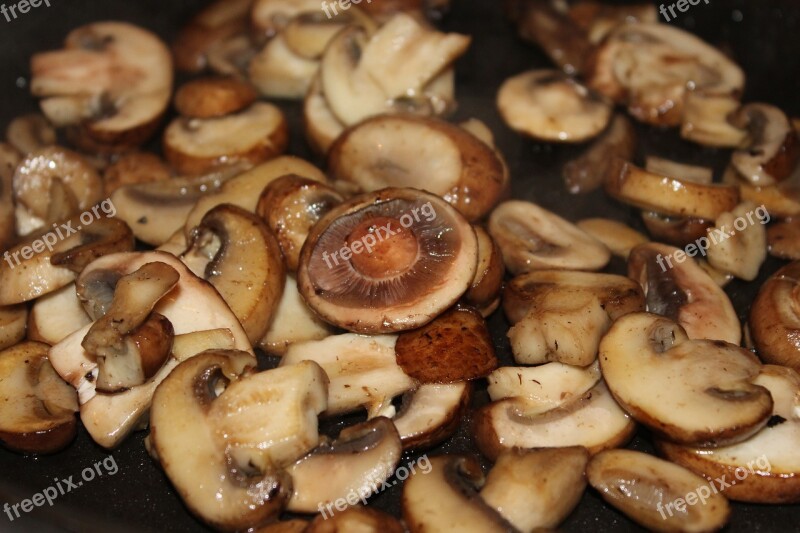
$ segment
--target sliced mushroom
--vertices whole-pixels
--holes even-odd
[[[0,307],[0,351],[15,345],[21,341],[26,337],[26,333],[28,317],[28,311],[27,306],[20,304]]]
[[[395,412],[391,402],[394,397],[415,388],[416,382],[404,373],[395,360],[395,346],[397,337],[393,335],[374,336],[370,337],[352,334],[343,334],[329,337],[320,341],[297,342],[291,345],[281,360],[281,365],[290,365],[306,360],[314,361],[324,369],[329,379],[327,415],[337,415],[356,411],[365,407],[370,418],[378,416],[392,416]]]
[[[589,483],[599,492],[603,499],[640,525],[652,531],[671,532],[675,531],[694,532],[717,531],[727,523],[730,513],[730,507],[726,498],[715,490],[711,492],[705,479],[681,467],[641,452],[630,450],[608,450],[595,456],[590,460],[586,473]],[[698,495],[703,488],[709,493],[698,502]]]
[[[778,184],[770,186],[755,186],[736,176],[735,172],[727,171],[722,181],[739,187],[742,200],[765,206],[768,211],[773,217],[782,219],[800,216],[800,166],[799,164],[793,175]]]
[[[500,293],[502,288],[505,269],[501,250],[496,242],[482,226],[473,226],[477,238],[478,248],[478,267],[471,286],[464,296],[464,301],[468,304],[477,307],[484,317],[491,315],[500,304]]]
[[[393,420],[405,450],[413,450],[432,447],[448,438],[456,431],[469,407],[473,387],[467,381],[448,385],[432,384],[424,384],[415,389],[404,394],[401,406]]]
[[[171,179],[171,170],[161,158],[154,154],[147,152],[130,152],[120,156],[117,160],[106,168],[103,175],[104,194],[110,197],[120,186],[165,181]]]
[[[365,6],[350,6],[356,9],[340,12],[330,16],[319,10],[315,10],[301,13],[291,19],[281,33],[288,47],[292,52],[305,59],[317,60],[322,56],[331,40],[348,24],[358,23],[370,29],[373,24],[361,9]]]
[[[699,218],[671,216],[652,211],[643,211],[640,216],[648,232],[654,240],[680,247],[684,247],[699,240],[705,238],[714,225],[714,221]]]
[[[789,260],[800,260],[800,219],[790,219],[772,225],[767,228],[768,250],[771,256]]]
[[[9,143],[21,153],[26,154],[37,151],[44,147],[56,144],[56,133],[55,129],[45,117],[39,114],[30,114],[17,117],[10,122],[6,130],[6,137]]]
[[[721,340],[738,346],[741,341],[741,328],[738,317],[728,296],[708,274],[692,259],[685,252],[669,246],[656,243],[650,243],[634,248],[628,261],[628,276],[641,284],[646,297],[646,310],[676,321],[684,328],[691,339]]]
[[[258,45],[251,37],[248,33],[234,35],[216,44],[209,50],[207,58],[209,68],[216,74],[222,76],[231,77],[243,80],[247,80],[247,71],[249,63],[256,54]]]
[[[686,95],[681,127],[681,136],[686,139],[706,146],[728,148],[739,148],[744,144],[747,138],[747,132],[734,126],[730,120],[736,111],[742,106],[737,96],[706,94],[695,92],[691,92]]]
[[[667,318],[645,313],[636,313],[620,318],[601,342],[599,356],[603,376],[617,401],[637,420],[659,435],[679,443],[701,446],[719,445],[742,441],[755,433],[766,424],[773,405],[768,391],[752,382],[761,370],[757,358],[747,350],[721,341],[691,340],[680,325]]]
[[[35,342],[24,342],[0,352],[0,442],[9,449],[25,453],[53,453],[67,446],[76,435],[77,425],[75,416],[77,402],[74,390],[57,375],[47,358],[48,345]]]
[[[604,268],[611,258],[610,251],[601,243],[571,223],[533,203],[521,201],[506,201],[495,209],[490,218],[488,228],[489,232],[501,248],[507,269],[514,275],[535,270],[550,269],[597,270]]]
[[[708,261],[702,259],[697,261],[698,266],[719,286],[723,288],[729,284],[734,279],[733,275],[728,273],[719,271],[708,263]]]
[[[749,131],[749,138],[746,148],[735,151],[731,160],[732,165],[742,178],[754,185],[772,185],[787,178],[796,168],[800,159],[800,141],[795,130],[787,117],[779,108],[766,104],[748,104],[740,109],[732,118],[733,124]]]
[[[800,377],[795,370],[778,366],[766,365],[753,383],[768,389],[774,401],[773,412],[767,425],[752,437],[744,442],[725,447],[696,449],[662,441],[656,441],[656,447],[667,459],[683,466],[707,479],[716,481],[716,486],[725,490],[725,495],[732,500],[760,503],[781,504],[795,504],[800,502],[800,461],[796,452],[796,444],[800,436]]]
[[[584,471],[589,460],[587,449],[580,447],[566,447],[553,449],[527,450],[509,450],[500,455],[488,475],[480,494],[484,502],[495,509],[519,531],[526,532],[557,528],[579,503],[586,486]]]
[[[590,41],[595,44],[600,43],[607,34],[621,24],[642,23],[658,23],[658,12],[652,4],[611,5],[593,0],[581,0],[576,3],[570,5],[567,14],[578,26],[586,31]]]
[[[329,150],[329,169],[335,179],[355,183],[362,191],[373,191],[389,187],[408,187],[422,189],[442,197],[454,206],[471,222],[482,218],[496,205],[505,190],[507,182],[507,171],[501,158],[493,148],[463,128],[437,119],[404,115],[381,115],[366,120],[343,132]]]
[[[247,108],[257,100],[257,94],[251,84],[232,78],[208,77],[193,80],[181,86],[177,91],[174,98],[175,108],[183,117],[205,119],[220,117],[239,112]]]
[[[332,112],[322,89],[318,73],[312,80],[308,91],[305,96],[303,107],[303,115],[306,137],[311,148],[320,155],[326,155],[330,147],[344,130],[345,126]]]
[[[627,105],[629,112],[637,119],[647,123],[674,126],[680,124],[687,94],[694,92],[707,94],[740,96],[744,85],[744,75],[741,69],[722,53],[690,33],[670,25],[654,23],[623,24],[610,33],[589,59],[586,71],[589,86],[619,103]]]
[[[310,12],[315,12],[320,10],[319,2],[312,0],[255,0],[250,11],[251,23],[255,30],[264,35],[270,37],[282,30],[297,16],[303,13]]]
[[[713,231],[717,234],[724,233],[730,235],[730,238],[709,246],[707,251],[709,264],[720,271],[732,274],[741,279],[752,281],[757,277],[759,271],[767,256],[767,242],[766,229],[762,223],[753,222],[752,218],[757,206],[750,202],[744,202],[730,212],[725,213],[718,217]],[[738,223],[741,219],[747,221],[744,231],[738,229]]]
[[[614,255],[623,259],[627,259],[632,249],[641,244],[649,242],[648,238],[639,232],[627,225],[614,220],[601,218],[591,218],[582,220],[576,223],[577,227],[604,244]]]
[[[276,236],[288,270],[295,272],[298,268],[300,252],[311,228],[331,209],[344,201],[344,197],[335,190],[324,183],[295,175],[287,175],[273,181],[264,188],[255,211],[267,224]]]
[[[280,300],[284,284],[285,270],[277,241],[261,219],[239,207],[223,203],[206,213],[201,222],[192,232],[189,247],[181,257],[194,273],[210,282],[218,291],[241,323],[252,344],[258,343],[266,334]]]
[[[713,169],[709,167],[693,165],[691,165],[655,156],[647,156],[645,168],[647,172],[673,177],[683,180],[701,184],[709,184],[713,183]]]
[[[495,460],[503,451],[512,449],[559,448],[573,446],[585,446],[592,455],[602,450],[622,446],[630,440],[635,432],[636,426],[633,420],[615,401],[602,380],[586,393],[552,409],[543,411],[540,405],[532,405],[524,399],[511,398],[494,402],[477,410],[474,415],[473,433],[479,450],[490,459]]]
[[[5,250],[9,248],[17,237],[16,228],[15,209],[13,183],[13,177],[17,167],[21,158],[20,154],[11,146],[5,143],[0,143],[0,249]]]
[[[458,531],[468,533],[473,533],[492,531],[513,531],[513,527],[500,513],[483,501],[478,492],[486,480],[477,459],[471,456],[446,455],[430,458],[428,471],[414,471],[404,484],[402,499],[402,514],[411,533],[419,533],[429,531]]]
[[[293,512],[314,513],[337,501],[345,500],[350,505],[351,495],[356,495],[362,501],[379,491],[381,484],[390,478],[402,457],[402,447],[398,433],[391,421],[383,416],[343,429],[336,440],[322,444],[296,463],[286,469],[292,478],[293,492],[286,509]],[[320,479],[325,479],[325,483],[320,483]]]
[[[43,112],[56,126],[70,126],[76,129],[78,138],[85,147],[109,150],[142,144],[153,134],[168,105],[172,87],[172,63],[169,51],[156,35],[136,26],[121,22],[98,22],[75,29],[67,35],[64,50],[34,54],[31,63],[31,93],[42,98],[41,107]]]
[[[288,127],[284,115],[276,106],[263,102],[257,102],[239,112],[221,117],[201,119],[177,118],[166,129],[163,141],[165,157],[180,173],[195,175],[210,172],[220,166],[241,162],[256,164],[281,154],[285,151],[288,143]]]
[[[299,290],[310,307],[327,322],[351,331],[363,333],[384,333],[411,329],[425,325],[452,305],[466,292],[475,276],[477,265],[477,242],[472,227],[450,204],[433,195],[415,189],[385,189],[378,192],[357,196],[331,210],[312,229],[302,250],[297,277]]]
[[[91,320],[84,310],[77,296],[74,284],[70,284],[54,292],[39,298],[35,301],[28,317],[28,339],[52,345],[56,344],[73,332],[89,324]]]
[[[800,262],[793,262],[777,271],[763,284],[750,309],[749,322],[753,343],[759,355],[766,363],[787,366],[800,372],[800,294]]]
[[[278,98],[298,100],[302,99],[310,87],[311,83],[319,68],[319,61],[301,56],[291,48],[284,33],[280,33],[268,41],[266,45],[250,61],[248,67],[248,76],[261,95],[270,98]]]
[[[310,310],[298,291],[296,279],[292,274],[287,274],[281,298],[274,313],[274,317],[265,336],[261,339],[259,346],[268,353],[272,355],[284,355],[289,346],[295,343],[321,340],[334,334],[335,330],[332,326],[321,320]]]
[[[402,533],[406,530],[397,519],[390,515],[373,508],[357,506],[348,507],[343,511],[338,511],[329,516],[318,515],[311,523],[308,528],[294,532],[282,532],[285,533],[329,533],[341,531],[360,531],[364,533]],[[282,533],[270,531],[266,532],[261,531],[258,533]]]
[[[500,88],[497,97],[497,106],[504,121],[512,129],[541,141],[556,142],[579,143],[596,137],[607,127],[612,114],[613,108],[605,99],[562,72],[557,70],[544,69],[529,71],[507,79]]]

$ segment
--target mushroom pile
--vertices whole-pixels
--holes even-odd
[[[731,501],[800,503],[800,261],[784,265],[761,287],[744,328],[723,286],[734,278],[754,281],[769,254],[798,261],[800,150],[795,123],[771,104],[739,104],[745,76],[731,60],[687,32],[659,25],[652,7],[521,0],[507,4],[523,36],[541,45],[560,69],[538,69],[512,77],[497,92],[498,112],[511,129],[543,143],[593,143],[563,170],[572,193],[603,187],[610,197],[639,210],[646,232],[602,217],[579,221],[510,195],[510,170],[489,126],[474,118],[457,124],[445,119],[455,106],[454,63],[469,47],[470,36],[439,32],[431,23],[449,3],[420,0],[365,2],[329,16],[314,1],[217,0],[189,22],[170,48],[151,32],[126,23],[98,22],[73,30],[61,50],[33,56],[31,90],[43,112],[14,119],[0,147],[0,241],[6,250],[0,270],[0,444],[17,453],[50,454],[69,446],[81,424],[94,442],[110,453],[138,431],[148,431],[143,444],[194,517],[220,531],[530,531],[559,528],[591,486],[610,505],[644,527],[664,531],[713,531],[727,524]],[[634,126],[616,106],[647,125],[680,126],[685,139],[734,149],[724,183],[714,183],[712,169],[651,156],[638,166]],[[307,141],[324,166],[288,154],[290,134],[283,108],[263,98],[302,99]],[[660,510],[726,473],[740,482],[675,515]],[[369,498],[402,481],[402,518],[374,509]],[[420,455],[467,436],[480,454]],[[662,457],[624,449],[641,428]],[[158,133],[163,156],[141,148]],[[428,460],[425,470],[400,465],[408,457]],[[173,66],[193,78],[173,88]],[[487,321],[507,321],[507,343]],[[694,246],[707,260],[695,260],[682,247]],[[614,274],[614,261],[627,266],[627,275]]]

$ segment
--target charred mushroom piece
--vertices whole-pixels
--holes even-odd
[[[456,208],[471,222],[482,218],[497,204],[507,185],[507,171],[501,158],[491,146],[463,128],[437,119],[402,115],[381,115],[366,120],[343,132],[329,150],[329,168],[334,179],[353,183],[364,191],[373,191],[389,187],[406,187],[422,189],[442,197]]]
[[[749,321],[753,342],[760,357],[767,363],[787,366],[800,372],[800,262],[794,262],[780,269],[763,284],[751,307]]]
[[[327,506],[330,510],[333,502],[347,500],[350,494],[357,494],[362,501],[378,491],[380,485],[391,477],[402,456],[402,447],[398,433],[391,421],[383,416],[342,430],[337,439],[321,445],[286,470],[292,478],[293,492],[286,509],[293,512],[314,513]],[[325,483],[320,483],[320,479],[325,479]]]
[[[239,207],[224,203],[205,214],[200,225],[193,230],[188,249],[181,257],[195,274],[209,281],[218,291],[241,323],[252,344],[258,343],[266,334],[280,300],[284,284],[285,270],[277,241],[261,219]]]
[[[644,313],[636,313],[620,318],[601,342],[599,358],[603,375],[615,398],[633,417],[656,433],[678,443],[700,446],[708,446],[739,442],[751,436],[766,424],[774,404],[767,390],[753,383],[761,368],[757,358],[747,350],[721,341],[690,340],[682,326],[666,318]]]
[[[402,505],[403,517],[411,532],[418,533],[429,531],[456,531],[472,533],[492,531],[514,531],[513,527],[500,513],[483,501],[478,492],[486,480],[477,459],[470,456],[445,455],[430,458],[428,471],[415,471],[409,477],[403,486]]]
[[[9,449],[24,453],[53,453],[66,447],[76,435],[77,425],[75,414],[78,408],[75,391],[57,375],[47,358],[48,345],[35,342],[24,342],[0,352],[0,442]]]
[[[562,72],[547,69],[529,71],[507,79],[500,88],[497,97],[497,106],[504,121],[511,129],[541,141],[552,142],[580,143],[596,137],[607,127],[614,108],[605,99]]]
[[[344,201],[344,197],[335,190],[324,183],[294,175],[288,175],[272,181],[263,191],[255,211],[267,224],[277,238],[284,260],[289,271],[295,272],[298,268],[300,252],[311,228],[331,209]]]
[[[600,270],[609,262],[611,256],[610,251],[601,243],[571,223],[555,214],[533,203],[521,201],[506,201],[495,209],[490,218],[488,228],[489,232],[501,248],[507,269],[514,274],[546,269]]]
[[[601,218],[591,218],[582,220],[576,223],[577,227],[581,229],[602,243],[616,256],[627,259],[632,249],[641,244],[649,242],[648,238],[630,227],[620,222],[613,220]]]
[[[297,279],[300,292],[310,307],[326,321],[348,330],[361,333],[384,333],[411,329],[425,325],[455,303],[468,289],[475,275],[477,266],[477,243],[473,228],[456,210],[443,200],[425,192],[412,189],[385,189],[379,192],[357,196],[331,210],[311,230],[301,253]]]
[[[567,447],[554,449],[528,450],[509,450],[500,455],[488,475],[480,494],[484,502],[497,511],[521,532],[530,532],[558,527],[579,503],[586,486],[584,471],[589,460],[587,449],[580,447]]]
[[[39,114],[28,114],[13,119],[9,124],[6,130],[6,137],[9,143],[21,153],[26,155],[39,150],[47,146],[56,144],[56,133],[55,129],[45,117]]]
[[[605,131],[597,137],[579,157],[565,165],[562,172],[563,178],[569,192],[573,194],[581,194],[590,192],[602,186],[604,180],[615,158],[629,160],[634,157],[636,146],[636,133],[629,119],[621,114],[615,114]]]
[[[753,223],[752,216],[756,209],[756,205],[750,202],[744,202],[730,212],[722,214],[717,220],[713,231],[717,234],[728,234],[730,238],[716,244],[709,246],[707,251],[709,264],[720,271],[732,274],[741,279],[752,281],[757,277],[759,271],[767,256],[767,241],[766,230],[763,224]],[[738,224],[740,220],[748,220],[744,217],[750,218],[744,229],[740,230]]]
[[[498,364],[489,330],[482,316],[473,308],[459,305],[441,315],[421,328],[401,333],[398,338],[395,349],[398,364],[406,374],[422,383],[435,383],[446,384],[477,379],[488,375]]]
[[[648,232],[655,241],[667,243],[679,247],[685,247],[692,243],[705,238],[714,225],[713,220],[688,217],[678,217],[651,211],[643,211],[640,216]]]
[[[698,502],[696,491],[702,487],[708,489],[706,480],[684,468],[641,452],[629,450],[608,450],[593,457],[589,463],[586,474],[590,484],[599,492],[603,499],[640,525],[652,531],[671,532],[675,531],[694,532],[717,531],[727,523],[730,513],[730,507],[726,498],[715,491]],[[686,505],[684,498],[688,495],[695,495],[694,504]]]
[[[800,436],[800,377],[794,370],[778,366],[766,365],[753,383],[768,389],[774,401],[773,413],[767,425],[751,438],[739,444],[711,449],[705,448],[699,449],[686,447],[664,441],[656,441],[656,447],[666,458],[708,479],[729,480],[726,487],[718,483],[728,498],[738,501],[777,504],[791,504],[800,502],[800,461],[796,452],[795,444]]]
[[[454,384],[445,385],[433,384],[424,384],[415,389],[404,394],[401,406],[393,421],[401,439],[404,450],[415,450],[434,446],[452,435],[457,429],[469,407],[472,390],[472,385],[466,381]]]
[[[258,102],[236,113],[220,117],[202,119],[198,118],[177,118],[166,129],[163,140],[165,157],[180,173],[195,175],[212,171],[218,167],[240,162],[246,162],[254,165],[282,154],[286,149],[288,142],[288,127],[284,115],[277,107],[265,102]]]
[[[772,225],[767,228],[768,250],[771,256],[789,260],[800,260],[800,219],[790,219]]]
[[[0,307],[0,351],[15,345],[24,339],[26,335],[28,316],[28,310],[26,305],[20,304]]]
[[[691,339],[721,340],[738,346],[741,341],[741,327],[738,317],[728,296],[708,274],[692,259],[687,257],[685,252],[669,246],[656,243],[649,243],[635,248],[631,253],[628,264],[628,276],[640,284],[646,297],[646,310],[676,321],[682,326]]]
[[[154,154],[147,152],[131,152],[122,155],[104,170],[103,177],[104,192],[106,196],[110,196],[122,186],[129,185],[165,181],[171,179],[171,170],[161,158]]]
[[[755,186],[772,185],[785,179],[794,171],[800,158],[800,142],[794,129],[787,117],[779,108],[766,104],[748,104],[740,109],[732,118],[733,124],[749,131],[749,142],[746,148],[736,151],[732,156],[731,163],[740,176]]]
[[[153,134],[168,105],[172,87],[172,62],[169,51],[156,35],[133,25],[120,22],[99,22],[77,28],[68,34],[63,50],[35,54],[31,61],[31,93],[40,98],[42,111],[56,126],[73,126],[82,145],[101,150],[110,150],[142,144]]]
[[[247,108],[256,101],[257,95],[252,86],[245,82],[231,78],[213,77],[194,79],[183,85],[177,90],[174,100],[176,110],[184,117],[202,119],[216,118],[236,113]]]
[[[486,317],[492,314],[500,304],[500,294],[505,273],[505,268],[501,250],[496,242],[482,226],[473,226],[477,238],[478,248],[478,265],[476,275],[469,290],[465,293],[463,301],[478,308],[481,314]]]
[[[393,335],[374,336],[370,337],[351,334],[343,334],[329,337],[320,341],[299,342],[291,345],[281,360],[281,365],[290,365],[306,360],[314,361],[324,369],[329,379],[327,415],[336,415],[357,411],[362,408],[367,408],[369,418],[379,416],[393,416],[395,412],[391,402],[393,398],[416,387],[416,382],[406,375],[396,362],[395,347],[397,337]]]
[[[681,136],[686,139],[706,146],[728,148],[738,148],[745,144],[747,137],[747,132],[734,126],[730,120],[741,107],[741,103],[738,98],[728,95],[719,95],[691,92],[686,95],[681,127]]]

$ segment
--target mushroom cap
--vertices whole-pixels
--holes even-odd
[[[754,345],[761,359],[768,363],[787,366],[800,372],[800,287],[800,262],[796,261],[780,269],[764,283],[752,304],[749,317],[749,323]]]

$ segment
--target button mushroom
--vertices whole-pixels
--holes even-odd
[[[179,114],[188,118],[206,119],[220,117],[235,113],[247,108],[257,100],[257,94],[251,85],[243,81],[228,77],[208,77],[193,80],[181,86],[176,92],[174,99],[175,107]]]
[[[800,159],[800,142],[794,128],[785,114],[779,109],[771,105],[758,103],[745,105],[732,117],[732,122],[749,132],[749,140],[746,147],[734,152],[731,159],[732,166],[742,178],[754,185],[772,185],[785,179],[794,171]]]
[[[0,442],[10,449],[25,453],[53,453],[67,446],[76,435],[77,425],[75,416],[77,402],[74,390],[57,375],[47,358],[48,345],[35,342],[24,342],[0,352]]]
[[[800,313],[797,308],[800,301],[800,262],[794,262],[780,269],[764,283],[752,304],[749,317],[749,324],[753,342],[760,357],[767,363],[787,366],[800,372]]]
[[[766,424],[773,405],[768,391],[752,382],[761,370],[757,358],[744,348],[720,341],[690,340],[682,326],[666,318],[644,313],[634,313],[618,319],[600,344],[599,358],[603,375],[615,398],[633,417],[656,433],[678,443],[705,446],[739,442],[751,436]]]
[[[103,175],[104,194],[109,197],[119,188],[125,185],[166,181],[172,177],[172,171],[163,160],[157,155],[147,152],[134,151],[122,155],[105,169]]]
[[[348,330],[361,333],[382,333],[412,329],[428,323],[457,301],[468,289],[475,275],[477,266],[477,244],[473,227],[449,204],[434,195],[412,189],[385,189],[378,192],[357,196],[331,210],[310,232],[301,254],[297,278],[299,290],[310,307],[326,321]]]
[[[31,63],[31,91],[33,95],[42,98],[41,107],[44,114],[57,126],[70,126],[76,129],[81,143],[95,149],[110,150],[142,144],[153,134],[168,105],[172,87],[172,62],[169,51],[156,35],[133,25],[120,22],[98,22],[75,29],[67,35],[64,50],[34,54]]]
[[[472,387],[468,381],[448,385],[424,384],[415,389],[404,394],[401,405],[393,421],[401,439],[404,450],[415,450],[434,446],[452,435],[457,429],[469,407],[472,391]]]
[[[601,218],[591,218],[582,220],[576,223],[578,227],[602,243],[616,256],[627,259],[632,249],[638,245],[649,242],[648,238],[639,232],[628,226],[620,222],[613,220]]]
[[[488,228],[489,232],[501,248],[507,269],[514,274],[546,269],[600,270],[609,262],[611,256],[610,251],[601,243],[563,218],[530,202],[512,200],[504,202],[495,209],[490,218]]]
[[[763,223],[754,223],[752,219],[757,206],[750,202],[744,202],[731,211],[723,214],[716,221],[713,231],[717,233],[729,234],[730,238],[709,246],[707,251],[709,264],[718,270],[748,281],[754,280],[767,256],[767,241],[766,230]],[[746,220],[746,216],[750,221],[743,230],[739,230],[738,225],[739,220]]]

